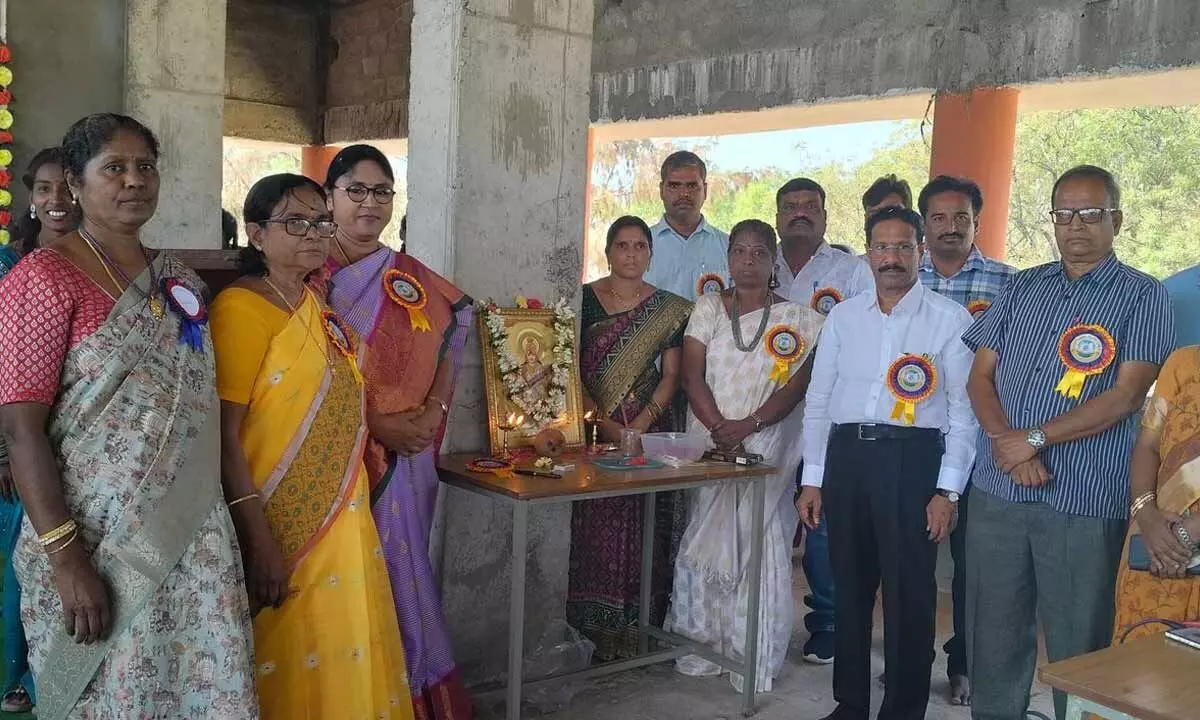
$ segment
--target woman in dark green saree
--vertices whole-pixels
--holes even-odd
[[[580,364],[586,404],[598,420],[601,441],[617,442],[624,423],[643,432],[681,431],[684,420],[682,396],[679,391],[680,346],[692,303],[643,281],[652,253],[651,231],[641,219],[627,215],[614,222],[607,233],[606,250],[611,274],[583,287]],[[573,508],[567,619],[597,645],[597,661],[632,656],[637,652],[636,622],[639,615],[641,555],[638,550],[644,522],[641,499],[635,496],[576,502]],[[674,554],[685,523],[683,498],[675,493],[660,493],[657,502],[651,621],[661,625],[667,605]]]

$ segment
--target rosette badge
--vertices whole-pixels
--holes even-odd
[[[823,315],[828,315],[833,308],[843,300],[841,293],[835,288],[829,287],[818,289],[813,295],[811,301],[811,308]]]
[[[416,277],[394,268],[387,271],[384,276],[383,281],[385,292],[392,301],[407,310],[412,327],[416,331],[428,332],[432,329],[423,311],[427,303],[427,296],[426,291]]]
[[[326,335],[332,344],[347,361],[354,377],[359,384],[363,384],[363,379],[357,365],[356,349],[353,332],[337,314],[326,309],[322,314],[322,324]]]
[[[202,327],[207,321],[207,309],[196,292],[176,278],[165,278],[163,282],[163,294],[176,314],[180,316],[180,341],[197,351],[203,351],[203,338]]]
[[[967,309],[974,319],[978,320],[991,306],[991,302],[986,300],[979,299],[972,301],[968,304]]]
[[[727,288],[723,279],[719,274],[709,273],[701,276],[697,282],[696,289],[697,296],[713,293],[719,293]]]
[[[900,357],[891,364],[887,372],[887,386],[896,401],[890,417],[894,420],[899,420],[908,426],[914,424],[916,406],[931,397],[937,386],[937,371],[932,362],[924,356],[909,353]]]
[[[774,364],[768,380],[782,385],[789,381],[791,365],[804,354],[805,346],[804,339],[793,329],[785,325],[773,327],[768,333],[764,345],[765,350],[774,358]]]
[[[1115,340],[1105,328],[1097,324],[1076,324],[1066,330],[1059,341],[1058,352],[1061,361],[1067,369],[1054,390],[1067,398],[1076,399],[1080,397],[1087,377],[1103,373],[1111,364],[1115,358],[1116,348]]]

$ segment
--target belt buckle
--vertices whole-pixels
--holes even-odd
[[[864,428],[875,428],[874,424],[865,424],[861,423],[856,426],[857,438],[860,441],[875,441],[879,438],[873,437],[864,437]]]

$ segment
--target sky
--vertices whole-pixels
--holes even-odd
[[[691,141],[715,140],[716,147],[704,156],[710,167],[727,171],[747,169],[759,169],[770,166],[786,167],[799,165],[807,160],[819,165],[840,160],[850,166],[866,160],[892,136],[904,124],[896,121],[875,121],[870,122],[814,127],[801,129],[719,136],[715,138],[675,138],[676,143],[685,144]]]

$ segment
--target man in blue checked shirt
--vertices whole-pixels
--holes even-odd
[[[967,390],[981,427],[967,530],[967,638],[972,684],[972,715],[975,720],[1024,720],[1037,658],[1037,619],[1041,619],[1048,660],[1055,662],[1109,646],[1113,626],[1115,580],[1124,542],[1129,511],[1129,461],[1135,433],[1135,416],[1175,342],[1173,318],[1165,287],[1155,279],[1119,261],[1111,248],[1123,221],[1118,184],[1105,169],[1081,165],[1064,173],[1053,186],[1051,217],[1061,261],[1018,272],[986,313],[967,330],[962,340],[976,352]],[[1066,697],[1056,690],[1054,700],[1057,719],[1066,717]]]
[[[987,310],[1015,272],[1015,268],[984,256],[975,244],[983,202],[982,191],[973,181],[943,175],[933,179],[920,192],[917,205],[926,225],[926,251],[919,266],[919,277],[925,287],[952,300],[968,310],[977,319]],[[952,586],[953,636],[942,648],[946,652],[951,705],[970,705],[970,687],[967,662],[965,613],[966,605],[965,526],[967,521],[969,485],[958,503],[958,522],[950,540],[954,569]]]

